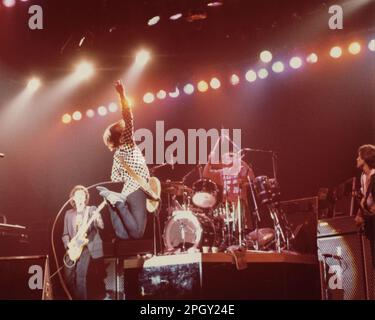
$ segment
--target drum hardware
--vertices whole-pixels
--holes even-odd
[[[276,180],[274,179],[270,179],[266,176],[259,176],[257,177],[256,177],[254,182],[255,186],[255,189],[259,200],[260,200],[261,204],[272,204],[270,203],[276,204],[279,202],[280,196],[280,191],[279,186]]]
[[[262,153],[266,153],[271,154],[272,159],[273,173],[273,179],[278,180],[277,177],[277,159],[278,155],[277,152],[276,152],[272,150],[267,150],[248,148],[244,148],[240,150],[241,152],[245,151],[249,152]]]
[[[251,246],[255,248],[255,244],[259,245],[259,249],[264,250],[268,248],[274,242],[275,238],[275,234],[274,229],[270,228],[260,228],[258,229],[253,231],[249,233],[246,237],[247,242],[250,242]]]
[[[280,253],[282,248],[281,243],[287,244],[287,241],[282,227],[281,226],[276,208],[272,205],[267,205],[269,212],[274,224],[274,227],[276,239],[276,251]]]
[[[176,181],[166,180],[163,184],[162,182],[163,192],[173,195],[180,196],[181,196],[185,194],[190,194],[192,193],[192,189],[186,186],[183,182],[184,181]]]
[[[250,192],[253,204],[254,204],[254,209],[253,214],[255,217],[255,229],[257,234],[258,234],[259,228],[260,217],[258,204],[257,201],[255,194],[255,191],[253,183],[249,177],[247,177],[250,188]],[[255,250],[259,250],[259,247],[258,238],[257,236],[254,242],[254,246]]]
[[[216,245],[221,251],[233,246],[251,245],[255,250],[268,249],[273,245],[278,252],[285,248],[289,248],[289,240],[293,239],[294,235],[287,221],[279,207],[280,189],[276,179],[265,176],[258,177],[253,181],[248,177],[244,180],[238,179],[237,183],[241,190],[245,184],[249,185],[250,195],[250,202],[254,204],[253,217],[254,215],[255,229],[249,234],[244,234],[243,206],[239,196],[236,202],[230,202],[225,199],[219,200],[221,193],[216,183],[209,179],[202,177],[202,165],[198,164],[183,177],[181,181],[172,181],[168,180],[163,183],[163,192],[168,195],[168,216],[163,235],[165,247],[169,252],[199,250],[204,246],[209,247]],[[273,228],[259,229],[261,218],[259,207],[260,204],[264,205],[273,222]],[[246,151],[273,153],[274,176],[276,176],[276,154],[272,151],[245,148],[237,152]],[[192,188],[187,187],[185,183],[188,177],[199,169],[199,179],[193,183]],[[212,165],[214,169],[224,169],[233,165],[231,164],[217,163]]]
[[[202,178],[197,181],[193,184],[193,193],[192,200],[193,204],[199,208],[206,209],[211,209],[216,206],[219,192],[219,190],[215,182],[209,179]]]

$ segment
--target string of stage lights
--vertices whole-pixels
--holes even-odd
[[[2,2],[1,2],[4,7],[9,8],[14,7],[16,4],[16,0],[2,0]],[[26,2],[29,0],[19,0],[19,2]]]
[[[275,60],[271,52],[267,50],[260,52],[259,59],[264,66],[256,70],[252,69],[247,70],[244,75],[244,79],[250,83],[254,82],[258,79],[263,80],[269,76],[270,70],[277,74],[285,71],[288,66],[293,70],[301,68],[305,63],[310,64],[314,64],[318,62],[319,58],[317,53],[312,52],[307,55],[304,59],[299,56],[294,56],[286,63],[279,60]],[[221,82],[217,77],[213,77],[210,81],[201,80],[195,85],[189,82],[180,88],[176,86],[174,91],[168,92],[162,89],[155,92],[146,92],[143,97],[143,102],[147,104],[151,104],[158,100],[163,100],[169,97],[173,99],[178,98],[182,92],[187,95],[191,95],[197,91],[201,93],[207,92],[210,88],[217,91],[221,86]],[[71,114],[65,113],[62,117],[62,123],[67,124],[82,120],[84,115],[88,118],[92,118],[96,115],[101,116],[105,116],[111,113],[117,112],[119,108],[115,102],[110,102],[107,107],[103,105],[95,109],[90,108],[84,114],[80,111],[76,111]],[[355,41],[350,43],[346,49],[347,53],[354,55],[358,55],[363,49],[363,45],[359,42]],[[329,51],[329,56],[333,59],[338,59],[344,55],[344,48],[339,46],[334,46]],[[239,84],[241,80],[240,74],[231,74],[228,79],[231,85],[235,86]],[[375,52],[375,39],[371,39],[367,45],[368,51]],[[147,55],[147,60],[150,58],[148,53],[143,52],[143,55]],[[141,62],[145,65],[145,60]]]

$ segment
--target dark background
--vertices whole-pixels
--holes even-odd
[[[152,59],[131,94],[137,102],[134,111],[136,128],[148,128],[154,132],[156,120],[164,120],[166,128],[196,129],[201,128],[240,128],[242,132],[242,146],[277,151],[280,182],[284,199],[313,196],[321,186],[332,187],[357,174],[355,163],[357,148],[362,144],[375,142],[374,126],[375,112],[375,55],[367,49],[368,40],[375,37],[375,1],[225,1],[222,7],[206,8],[207,1],[102,1],[97,0],[67,1],[20,1],[15,8],[0,7],[0,115],[7,110],[7,103],[23,89],[28,78],[35,74],[42,78],[43,87],[12,121],[0,121],[0,152],[6,153],[6,158],[0,160],[0,213],[7,215],[9,223],[26,225],[42,239],[35,248],[38,252],[46,250],[51,223],[72,187],[77,184],[89,185],[109,179],[113,157],[102,143],[102,132],[107,125],[119,118],[119,114],[87,119],[67,125],[61,123],[62,114],[107,104],[117,98],[111,84],[124,74],[133,61],[134,53],[143,46],[152,51]],[[304,57],[312,50],[319,55],[319,63],[294,70],[288,67],[281,75],[271,72],[267,79],[250,84],[243,79],[246,69],[259,67],[258,56],[262,49],[268,49],[285,64],[295,54]],[[57,96],[47,105],[40,103],[44,92],[72,70],[72,66],[81,58],[94,60],[97,70],[95,76],[75,90],[71,96],[61,99]],[[172,91],[175,86],[204,79],[208,80],[213,76],[220,78],[223,85],[219,90],[168,99],[148,105],[142,103],[142,95],[149,90],[155,92],[162,88]],[[44,30],[32,31],[27,28],[28,8],[33,3],[41,5],[44,11]],[[328,29],[328,6],[339,3],[344,5],[344,30]],[[251,154],[244,159],[253,164],[256,175],[273,173],[269,157]],[[180,11],[186,15],[203,10],[207,13],[207,19],[190,23],[183,19],[168,22],[167,16]],[[194,166],[178,164],[175,169],[166,168],[158,172],[160,178],[179,179]],[[362,52],[355,57],[345,51],[349,43],[355,40],[362,42]],[[328,52],[332,45],[341,45],[344,49],[343,57],[336,60],[329,57]],[[237,72],[242,80],[239,86],[231,86],[227,80],[232,72]],[[157,26],[147,27],[147,20],[158,13],[162,18]],[[78,42],[84,35],[87,39],[79,49]]]

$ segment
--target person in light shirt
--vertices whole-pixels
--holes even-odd
[[[360,202],[360,207],[355,218],[356,226],[364,227],[365,235],[369,239],[371,246],[373,266],[375,270],[375,145],[366,144],[358,148],[357,168],[362,170],[361,181],[361,188],[362,198]]]

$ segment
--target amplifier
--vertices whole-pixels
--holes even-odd
[[[50,283],[49,265],[48,256],[17,256],[15,257],[0,257],[0,300],[49,300],[53,298],[51,282]]]
[[[321,263],[321,276],[322,298],[332,300],[357,300],[374,299],[373,270],[371,260],[372,255],[368,241],[364,235],[358,232],[358,228],[355,226],[354,217],[350,216],[319,220],[318,225],[318,256]]]
[[[318,221],[318,238],[330,236],[342,235],[343,234],[357,233],[358,229],[355,225],[354,221],[354,217],[348,216],[344,217],[342,217],[327,219],[322,219]]]

